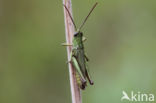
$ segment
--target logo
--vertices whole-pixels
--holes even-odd
[[[123,95],[121,99],[121,101],[127,100],[130,101],[150,101],[150,102],[154,101],[154,94],[148,94],[139,92],[135,93],[134,93],[132,90],[130,94],[132,95],[128,95],[125,91],[122,91],[122,95]]]

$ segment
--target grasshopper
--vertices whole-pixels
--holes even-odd
[[[88,69],[87,64],[86,64],[89,60],[85,53],[84,49],[84,45],[83,43],[86,39],[83,35],[83,33],[81,31],[82,28],[90,15],[98,3],[95,3],[94,5],[87,16],[86,17],[82,24],[81,25],[79,29],[77,29],[74,21],[71,14],[70,13],[66,6],[64,5],[65,8],[68,13],[69,16],[74,26],[76,32],[75,32],[73,37],[72,44],[63,43],[64,46],[72,46],[72,51],[70,57],[70,61],[67,63],[71,63],[76,70],[76,77],[78,86],[83,90],[84,90],[87,85],[87,81],[86,78],[87,78],[91,86],[92,85],[94,84],[92,80],[90,78],[90,74],[89,76]]]

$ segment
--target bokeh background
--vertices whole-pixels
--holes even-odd
[[[95,83],[95,86],[88,86],[85,91],[82,91],[83,99],[83,103],[121,103],[122,91],[126,91],[130,95],[130,91],[145,93],[151,93],[156,95],[156,20],[156,1],[154,0],[72,0],[74,18],[77,25],[79,26],[82,22],[95,2],[98,1],[99,4],[83,28],[84,35],[88,39],[85,43],[85,49],[90,60],[89,64],[91,76]],[[68,67],[66,63],[67,57],[66,48],[61,46],[61,43],[65,41],[64,18],[62,0],[1,0],[0,3],[0,103],[71,103],[71,96],[70,91]]]

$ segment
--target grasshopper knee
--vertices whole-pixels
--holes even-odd
[[[94,83],[91,79],[90,81],[90,85],[94,85]]]

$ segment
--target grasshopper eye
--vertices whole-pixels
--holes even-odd
[[[76,33],[75,32],[74,37],[77,37],[78,35],[78,33]]]

